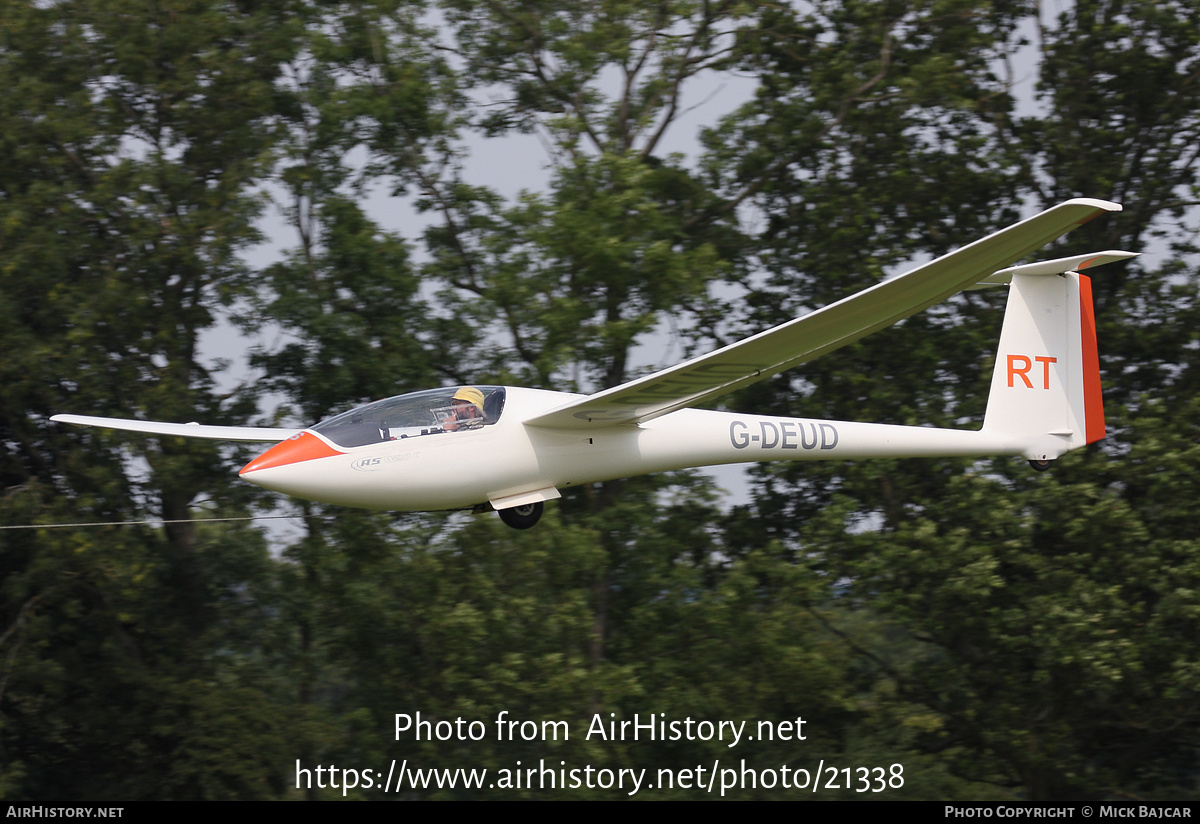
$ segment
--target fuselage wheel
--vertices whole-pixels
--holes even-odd
[[[1039,472],[1043,472],[1049,469],[1054,461],[1051,460],[1029,460],[1030,467]]]
[[[516,529],[528,529],[537,524],[543,514],[544,502],[539,501],[534,503],[499,510],[499,516],[506,525]]]

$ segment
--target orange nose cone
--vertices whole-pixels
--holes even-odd
[[[240,470],[239,475],[243,475],[260,470],[342,454],[327,444],[319,437],[308,432],[303,432],[274,446],[252,461]]]

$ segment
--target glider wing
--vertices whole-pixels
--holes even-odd
[[[302,432],[302,429],[201,425],[197,423],[169,423],[67,414],[52,415],[51,420],[56,422],[161,435],[231,441],[277,443]]]
[[[1119,204],[1081,197],[1060,204],[930,262],[804,316],[689,361],[569,403],[523,421],[530,426],[560,429],[580,429],[638,423],[729,393],[816,358],[914,314],[988,278],[1000,270],[1102,213],[1121,210]]]

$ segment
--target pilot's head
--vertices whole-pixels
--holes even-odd
[[[473,387],[462,387],[456,391],[452,399],[452,406],[457,418],[472,418],[484,416],[483,406],[484,402],[484,397],[481,391]]]

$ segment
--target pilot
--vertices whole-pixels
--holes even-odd
[[[485,417],[483,409],[484,401],[484,395],[479,389],[472,387],[462,387],[456,391],[451,402],[452,412],[442,423],[444,431],[456,431],[473,428],[483,425]]]

